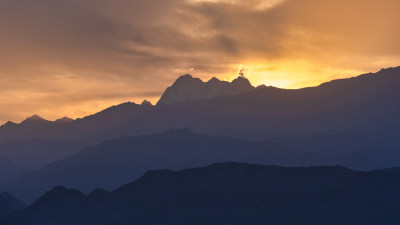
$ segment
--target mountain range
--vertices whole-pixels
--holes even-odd
[[[237,83],[243,83],[244,89],[249,90],[241,94],[231,95],[227,92],[214,98],[200,98],[185,97],[177,102],[175,97],[168,98],[164,96],[182,96],[180,86],[181,80],[197,80],[188,76],[181,77],[164,94],[161,102],[174,102],[174,104],[159,104],[155,106],[146,104],[140,105],[132,103],[126,103],[112,107],[88,117],[65,123],[58,123],[52,122],[50,126],[36,126],[32,128],[21,125],[16,126],[3,125],[0,129],[0,142],[31,139],[35,138],[57,140],[84,140],[88,143],[97,143],[105,139],[115,138],[125,135],[147,134],[167,130],[173,128],[189,128],[194,131],[258,140],[275,137],[312,135],[318,133],[346,133],[363,134],[392,140],[396,138],[396,131],[400,121],[400,108],[398,104],[400,97],[398,86],[400,82],[400,68],[389,68],[374,74],[366,74],[352,78],[332,81],[315,87],[292,90],[267,87],[250,88],[245,78],[237,78],[244,81],[228,83],[232,88]]]
[[[191,75],[187,74],[177,79],[175,83],[170,87],[168,87],[161,97],[157,104],[157,105],[188,101],[188,100],[203,99],[210,99],[218,97],[242,94],[251,91],[255,89],[251,84],[247,78],[240,76],[232,81],[233,82],[222,81],[214,77],[208,81],[204,82],[197,78],[193,78]]]
[[[46,190],[58,185],[68,186],[87,193],[96,188],[110,190],[137,178],[148,170],[163,169],[181,169],[208,165],[212,163],[228,161],[293,166],[345,165],[353,168],[366,170],[378,167],[375,158],[370,157],[373,153],[377,154],[375,143],[362,136],[336,135],[318,135],[306,138],[282,139],[269,139],[262,142],[247,141],[233,138],[194,133],[189,130],[170,130],[161,134],[156,134],[133,137],[128,136],[103,142],[102,144],[88,148],[74,155],[48,165],[37,171],[27,173],[8,185],[3,187],[5,191],[9,192],[26,202],[31,202]]]
[[[5,158],[0,158],[0,187],[5,187],[3,186],[9,185],[12,180],[21,175],[24,173],[29,171],[29,169],[23,167],[18,165],[15,163]]]
[[[114,106],[92,115],[74,120],[66,117],[53,121],[34,115],[19,123],[8,122],[0,127],[0,190],[5,192],[0,195],[0,224],[24,225],[135,224],[307,224],[399,224],[400,144],[398,140],[400,123],[400,66],[345,79],[331,81],[315,87],[292,90],[264,86],[254,87],[243,75],[230,82],[213,78],[206,82],[188,75],[181,76],[164,92],[156,106],[145,100],[141,105],[129,102]]]
[[[81,225],[115,225],[142,224],[151,225],[162,224],[166,225],[203,224],[239,224],[313,225],[361,224],[368,225],[396,225],[400,219],[400,192],[400,173],[382,171],[360,172],[337,166],[290,168],[275,166],[267,166],[239,163],[218,163],[210,166],[179,171],[164,170],[150,171],[136,181],[122,186],[110,192],[98,189],[86,195],[76,190],[58,186],[47,192],[30,206],[22,210],[0,219],[0,225],[64,225],[68,224]]]
[[[204,151],[204,149],[214,149],[207,141],[224,140],[220,146],[226,145],[236,149],[232,143],[245,143],[240,151],[220,157],[216,154],[229,150],[222,147],[203,159],[169,169],[181,169],[185,166],[203,166],[208,163],[239,160],[257,163],[270,163],[291,166],[342,164],[353,169],[375,169],[398,166],[400,162],[400,144],[398,140],[400,121],[400,88],[400,67],[383,70],[347,79],[336,80],[314,87],[292,90],[263,86],[254,88],[246,78],[240,77],[231,82],[220,81],[215,78],[205,82],[187,75],[180,77],[164,94],[157,106],[145,101],[141,105],[129,102],[111,107],[93,115],[74,120],[66,118],[55,121],[48,121],[36,115],[31,117],[19,124],[10,122],[0,127],[0,156],[23,168],[29,168],[33,172],[23,176],[18,173],[14,176],[3,179],[4,189],[19,197],[20,192],[30,196],[22,199],[32,201],[38,194],[60,181],[54,178],[60,175],[60,171],[64,172],[65,180],[57,184],[68,184],[83,191],[88,191],[93,187],[113,188],[135,178],[141,173],[153,167],[159,159],[154,156],[143,160],[149,166],[138,166],[138,172],[114,176],[115,171],[104,171],[112,174],[110,183],[100,179],[87,187],[85,181],[90,174],[83,173],[81,177],[71,178],[75,160],[80,162],[76,165],[89,167],[93,170],[98,168],[86,162],[99,158],[101,154],[88,153],[92,149],[104,149],[105,158],[122,158],[129,155],[124,163],[117,160],[109,162],[123,165],[136,166],[138,162],[133,159],[145,156],[140,154],[157,150],[151,143],[162,145],[161,136],[154,135],[172,129],[189,129],[194,132],[208,134],[202,149],[196,149],[197,141],[166,150],[165,155],[171,151]],[[267,152],[264,156],[243,154],[244,149],[261,149]],[[162,165],[166,168],[179,162],[173,157],[166,157]],[[129,148],[119,143],[123,135],[134,137],[125,137]],[[177,134],[174,142],[178,143],[182,141]],[[136,141],[144,146],[128,144]],[[116,149],[114,157],[109,153],[112,149]],[[77,183],[74,179],[84,179]],[[252,162],[253,158],[262,160]],[[106,143],[112,143],[105,149]],[[131,149],[141,149],[137,152]]]

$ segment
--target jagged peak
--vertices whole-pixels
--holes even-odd
[[[238,77],[234,79],[231,83],[243,82],[247,82],[250,83],[250,82],[247,78],[242,76],[238,76]]]
[[[28,117],[28,119],[33,120],[46,120],[44,119],[38,115],[36,114],[35,114],[30,117]]]
[[[59,123],[68,123],[74,121],[72,118],[67,117],[63,117],[63,118],[58,119],[54,122]]]
[[[39,122],[48,121],[36,114],[33,115],[27,118],[23,121],[22,120],[21,125],[22,123],[31,122]]]
[[[41,197],[37,200],[36,200],[35,204],[46,202],[48,201],[61,200],[67,199],[84,197],[85,195],[79,191],[74,189],[69,189],[65,187],[61,186],[57,186],[55,187],[49,191],[48,191]]]
[[[204,83],[201,79],[193,77],[193,76],[189,74],[187,74],[180,76],[173,84],[173,86],[180,85],[186,85],[190,83]]]
[[[144,101],[141,103],[141,106],[153,106],[153,105],[150,101],[146,100],[142,100]]]
[[[189,74],[185,74],[180,77],[181,78],[193,78],[193,76]],[[178,77],[178,79],[179,79],[179,78]]]
[[[246,78],[242,76],[240,76],[238,77],[231,82],[232,85],[238,86],[249,87],[253,87],[249,80]]]
[[[182,81],[193,80],[198,78],[194,78],[192,75],[188,74],[186,74],[181,76],[174,82],[176,83]]]
[[[19,124],[17,124],[11,121],[9,121],[7,122],[0,127],[15,127]]]
[[[212,83],[221,82],[221,80],[217,79],[219,78],[213,77],[208,81],[206,82],[208,83]]]
[[[187,100],[200,99],[208,99],[217,97],[225,95],[232,95],[239,94],[256,89],[251,84],[248,79],[243,77],[239,77],[232,81],[233,82],[222,81],[215,77],[211,78],[209,81],[205,82],[198,78],[193,78],[191,75],[187,74],[178,78],[173,85],[166,89],[157,104],[158,105],[162,104],[166,104],[178,102],[182,102]]]

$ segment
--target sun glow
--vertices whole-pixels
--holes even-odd
[[[244,70],[245,71],[244,75],[249,79],[252,84],[256,86],[263,85],[289,89],[295,89],[316,86],[322,83],[335,79],[346,78],[357,75],[362,74],[362,71],[351,69],[335,69],[327,67],[316,67],[309,63],[302,61],[293,61],[289,62],[263,62],[238,64],[232,65],[232,72],[221,76],[226,80],[231,80],[238,76],[240,71]]]
[[[244,5],[248,7],[250,6],[251,7],[254,9],[258,10],[262,10],[273,7],[280,3],[284,2],[286,0],[254,0],[250,1],[234,0],[189,0],[189,2],[194,3],[225,3],[233,5]]]

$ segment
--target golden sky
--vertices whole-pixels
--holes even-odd
[[[30,115],[37,114],[52,120],[65,116],[75,118],[90,114],[112,105],[128,101],[140,102],[145,98],[155,103],[166,87],[182,74],[189,73],[205,80],[215,76],[221,79],[231,80],[236,76],[238,69],[246,68],[247,76],[254,85],[264,84],[287,88],[298,88],[315,85],[337,78],[349,77],[365,72],[376,71],[384,67],[400,66],[400,0],[195,0],[0,0],[0,123],[10,120],[18,122]]]

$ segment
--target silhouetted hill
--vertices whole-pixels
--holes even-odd
[[[125,137],[104,142],[97,146],[89,148],[73,156],[46,166],[39,171],[27,174],[21,177],[6,190],[27,202],[31,202],[46,190],[57,185],[72,187],[86,193],[96,188],[102,188],[110,190],[137,178],[148,170],[161,169],[182,169],[192,167],[204,166],[212,163],[229,161],[294,166],[327,165],[344,165],[359,169],[372,169],[380,166],[369,157],[369,152],[381,151],[375,147],[374,142],[364,137],[345,135],[320,135],[304,138],[280,139],[272,139],[261,142],[254,142],[220,136],[212,136],[194,133],[188,130],[171,130],[164,133],[134,137]]]
[[[223,96],[236,95],[244,93],[251,91],[255,89],[247,79],[242,77],[239,77],[232,81],[233,82],[221,81],[214,77],[208,81],[204,82],[197,78],[193,78],[191,75],[187,74],[186,75],[179,77],[171,87],[168,87],[156,105],[164,104],[168,104],[177,102],[181,102],[189,100],[198,99],[209,99],[218,97]]]
[[[66,224],[83,225],[113,225],[144,224],[151,225],[162,224],[166,225],[207,224],[223,224],[240,225],[244,224],[319,225],[355,224],[374,225],[397,225],[400,220],[400,190],[400,174],[380,171],[366,172],[359,172],[340,167],[325,167],[289,168],[273,166],[264,166],[239,163],[221,163],[202,168],[190,169],[176,172],[168,170],[151,171],[136,181],[109,192],[97,190],[87,196],[75,190],[62,187],[57,187],[47,193],[32,205],[3,219],[0,223],[6,225],[62,225]]]
[[[20,210],[26,207],[25,203],[24,203],[17,199],[13,196],[8,193],[3,192],[3,193],[0,194],[0,217],[2,217],[12,213]]]

